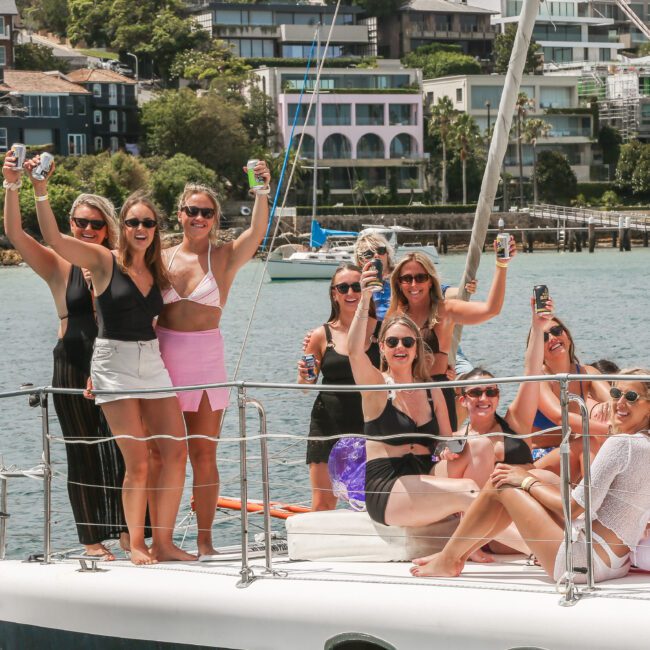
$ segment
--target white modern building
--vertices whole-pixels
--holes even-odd
[[[423,142],[423,106],[421,88],[421,70],[404,68],[397,60],[379,60],[376,68],[324,68],[320,82],[320,91],[316,97],[312,92],[315,84],[315,73],[309,74],[305,93],[299,106],[305,71],[301,68],[262,67],[253,71],[259,87],[273,99],[277,112],[278,149],[289,145],[294,117],[299,112],[294,135],[294,144],[305,134],[300,156],[312,160],[316,155],[318,168],[329,168],[326,173],[332,194],[348,194],[358,180],[365,180],[369,188],[378,185],[389,186],[394,173],[398,191],[409,192],[409,179],[416,179],[420,188],[424,161]],[[308,106],[313,97],[313,106],[307,118]]]
[[[589,181],[591,177],[591,167],[601,163],[593,151],[597,135],[594,131],[593,117],[589,110],[579,107],[577,78],[569,76],[558,76],[524,75],[519,92],[526,93],[530,101],[527,118],[538,117],[549,123],[552,128],[547,138],[539,139],[536,151],[557,150],[565,154],[579,181]],[[469,113],[474,116],[483,134],[493,125],[497,114],[505,79],[503,75],[464,75],[422,81],[426,105],[431,106],[441,97],[449,97],[456,110]],[[507,173],[518,175],[517,147],[513,132],[511,142],[508,147],[505,161]],[[532,177],[532,145],[523,144],[524,176]]]

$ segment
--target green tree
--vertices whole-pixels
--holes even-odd
[[[460,52],[444,50],[435,50],[430,52],[422,51],[425,48],[419,48],[414,52],[406,55],[402,60],[405,66],[422,68],[424,78],[436,78],[445,76],[467,74],[478,74],[482,71],[480,65],[475,58],[464,54]]]
[[[619,159],[617,165],[615,177],[615,185],[624,192],[632,193],[632,180],[634,172],[638,166],[642,151],[644,146],[638,140],[634,140],[629,143],[621,146]]]
[[[520,209],[524,204],[523,173],[523,125],[529,109],[533,105],[533,101],[529,99],[525,92],[519,92],[515,105],[516,129],[517,144],[519,175]]]
[[[67,32],[69,38],[73,44],[84,43],[89,46],[98,46],[103,47],[110,44],[110,37],[108,30],[111,0],[68,0],[67,4],[69,13]]]
[[[403,0],[355,0],[351,3],[363,8],[368,16],[375,16],[381,18],[393,18],[400,9],[403,4]],[[336,0],[326,0],[326,4],[336,4]]]
[[[616,129],[607,125],[603,125],[598,134],[598,143],[602,151],[603,157],[603,163],[608,166],[608,179],[611,179],[612,175],[618,162],[621,150],[622,138],[620,132]]]
[[[642,57],[650,55],[650,42],[647,41],[643,43],[638,47],[638,53],[639,57]]]
[[[620,204],[620,200],[618,196],[615,192],[611,190],[606,190],[603,194],[600,200],[601,205],[608,211],[616,209]]]
[[[537,143],[539,139],[547,137],[552,128],[551,124],[539,118],[532,118],[525,121],[523,125],[523,138],[525,142],[532,145],[533,157],[533,203],[537,205],[538,201],[537,166]]]
[[[122,152],[104,156],[95,168],[91,182],[92,191],[108,198],[118,207],[122,204],[127,196],[136,191],[148,188],[149,182],[149,172],[140,159]]]
[[[650,194],[650,145],[646,144],[642,146],[640,155],[636,166],[632,175],[632,180],[631,184],[633,193],[637,195],[646,195]]]
[[[368,185],[365,179],[359,178],[354,182],[352,190],[353,194],[353,198],[357,199],[358,204],[362,204],[365,200],[365,195],[368,189]]]
[[[176,202],[186,183],[193,182],[209,186],[221,192],[223,188],[217,188],[217,177],[215,172],[185,154],[177,154],[170,159],[165,161],[151,176],[151,186],[153,198],[168,215],[173,215],[176,211]]]
[[[36,43],[24,43],[14,45],[14,65],[17,70],[44,71],[49,71],[58,70],[63,73],[69,72],[69,65],[64,59],[54,56],[50,47]]]
[[[450,98],[446,96],[438,98],[437,102],[431,109],[431,114],[427,127],[429,135],[438,137],[440,141],[442,151],[441,174],[441,180],[442,192],[441,203],[446,204],[448,200],[447,173],[447,149],[452,128],[457,113]]]
[[[415,196],[415,191],[419,189],[420,184],[418,178],[408,178],[406,182],[406,187],[410,190],[409,205],[413,204]]]
[[[276,131],[276,122],[277,114],[273,100],[255,85],[249,86],[249,95],[248,102],[243,106],[242,121],[246,130],[250,135],[251,146],[254,148],[261,148],[266,151],[271,143],[275,141]]]
[[[467,197],[467,161],[476,151],[482,144],[479,127],[474,118],[467,113],[460,113],[455,119],[451,131],[451,142],[461,162],[462,176],[462,201],[465,206],[468,202]]]
[[[383,185],[376,185],[371,189],[371,193],[374,197],[377,205],[384,203],[389,194],[389,190]]]
[[[494,70],[499,74],[506,74],[514,43],[517,27],[517,23],[506,25],[505,32],[497,35],[494,42]],[[541,47],[531,37],[531,40],[527,54],[524,72],[528,74],[534,74],[542,64]]]
[[[557,151],[541,151],[538,156],[537,167],[537,174],[540,198],[548,203],[555,204],[567,205],[577,196],[577,179],[565,155]]]

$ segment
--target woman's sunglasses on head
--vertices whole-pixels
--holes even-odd
[[[106,226],[106,222],[103,220],[94,220],[83,218],[75,217],[71,217],[71,219],[79,229],[86,229],[90,225],[91,229],[95,231],[99,231]]]
[[[463,394],[469,396],[473,398],[480,398],[484,394],[488,397],[498,397],[500,394],[500,389],[497,387],[478,387],[463,391]]]
[[[386,337],[385,342],[386,346],[392,349],[396,348],[399,343],[401,342],[403,346],[408,349],[413,347],[416,343],[416,339],[411,336],[401,337],[389,336],[391,337]]]
[[[633,403],[640,399],[644,400],[648,400],[648,398],[640,395],[637,391],[629,390],[624,392],[615,386],[610,389],[610,397],[615,400],[619,400],[622,396],[628,403]]]
[[[544,342],[548,341],[551,335],[557,338],[565,332],[565,328],[561,325],[556,325],[552,327],[546,332],[544,332]]]
[[[192,217],[196,217],[200,214],[203,218],[208,219],[214,218],[215,214],[215,208],[207,208],[188,205],[184,205],[181,209],[186,215]]]
[[[426,273],[420,273],[416,274],[410,274],[402,275],[398,277],[399,283],[409,285],[414,282],[418,284],[425,283],[430,279],[430,275]]]
[[[384,246],[379,246],[375,249],[369,249],[363,252],[359,252],[359,257],[369,260],[373,258],[376,255],[383,255],[387,253],[387,248]]]
[[[157,227],[157,221],[153,219],[144,219],[140,220],[136,218],[130,218],[123,221],[125,225],[130,228],[136,228],[140,225],[147,229],[151,229]]]
[[[355,293],[361,293],[361,286],[360,282],[356,282],[350,283],[343,282],[343,283],[336,284],[333,288],[337,290],[341,294],[345,295],[351,290]]]

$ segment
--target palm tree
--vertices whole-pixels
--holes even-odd
[[[538,204],[538,191],[536,163],[537,165],[536,148],[538,139],[546,137],[552,129],[552,125],[540,118],[532,118],[525,121],[523,125],[523,138],[527,143],[532,144],[533,156],[533,200],[534,204]]]
[[[523,182],[523,165],[522,136],[523,122],[526,117],[528,110],[534,105],[534,101],[529,99],[525,92],[519,92],[515,105],[516,113],[516,124],[517,146],[518,156],[519,176],[520,209],[524,203]]]
[[[419,180],[416,178],[408,178],[406,181],[406,185],[409,190],[410,188],[410,194],[409,205],[412,205],[414,201],[414,193],[416,189],[419,189]]]
[[[377,185],[371,189],[371,193],[374,195],[377,206],[385,200],[389,193],[389,190],[385,186],[381,185]]]
[[[429,135],[436,136],[440,138],[442,149],[442,172],[441,176],[442,184],[442,204],[446,204],[448,200],[448,193],[446,172],[447,164],[447,148],[453,124],[458,113],[454,108],[451,99],[445,96],[438,99],[437,103],[431,108],[431,114],[428,124],[428,131]]]
[[[366,180],[362,178],[358,178],[355,182],[352,189],[353,197],[357,197],[359,204],[363,203],[365,198],[365,194],[368,188]]]
[[[476,121],[472,116],[467,113],[461,113],[457,117],[454,123],[450,139],[461,161],[462,171],[462,176],[463,204],[467,205],[467,188],[466,167],[468,158],[472,155],[481,144],[480,130]]]

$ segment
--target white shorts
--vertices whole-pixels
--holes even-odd
[[[95,401],[99,405],[109,402],[126,399],[158,399],[176,397],[170,377],[160,355],[158,340],[142,341],[125,341],[97,338],[94,345],[91,367],[91,376],[94,390],[111,390],[128,391],[144,389],[171,389],[166,393],[155,393],[108,395],[97,395]]]

